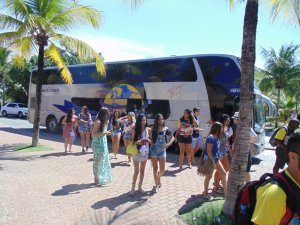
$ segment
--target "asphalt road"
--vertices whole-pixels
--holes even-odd
[[[8,132],[15,133],[28,136],[32,136],[32,124],[31,124],[25,119],[20,119],[12,117],[8,117],[6,118],[0,117],[0,130],[2,130]],[[262,162],[263,162],[263,164],[269,167],[272,167],[275,161],[275,152],[272,150],[266,150],[259,154],[258,156],[254,157],[253,163],[258,164]],[[63,139],[61,134],[55,134],[47,132],[46,128],[45,127],[41,127],[40,138],[54,141],[63,142]],[[78,137],[75,142],[75,145],[80,145],[80,140]],[[270,138],[266,136],[266,143],[268,144],[269,139]],[[266,148],[268,149],[272,147],[267,145]],[[1,142],[3,143],[3,139]]]

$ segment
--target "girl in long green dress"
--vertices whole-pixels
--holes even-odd
[[[101,108],[98,114],[98,116],[94,124],[94,127],[92,131],[92,135],[93,139],[92,143],[93,155],[93,171],[95,183],[99,185],[104,185],[110,183],[112,180],[112,172],[111,165],[109,159],[109,153],[107,145],[107,135],[111,135],[111,132],[107,131],[107,126],[110,114],[108,109],[106,108]]]

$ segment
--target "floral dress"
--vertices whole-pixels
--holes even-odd
[[[229,143],[229,137],[228,133],[223,131],[221,134],[220,141],[220,147],[219,151],[221,159],[223,157],[229,156],[230,152]]]
[[[93,156],[93,173],[95,178],[99,183],[100,185],[104,185],[110,183],[113,179],[111,165],[109,159],[109,153],[107,143],[107,137],[105,134],[104,136],[100,136],[93,138],[92,142]],[[105,127],[103,132],[107,131],[107,127]]]
[[[64,126],[63,137],[66,138],[74,138],[72,137],[71,136],[71,131],[75,136],[75,132],[76,126],[77,116],[73,115],[71,122],[67,122]]]

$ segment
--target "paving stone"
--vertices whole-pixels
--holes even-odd
[[[184,224],[177,215],[179,209],[186,205],[192,195],[199,195],[203,190],[203,178],[197,175],[196,168],[188,169],[178,172],[178,155],[168,154],[166,175],[162,178],[163,186],[157,194],[150,193],[154,185],[151,162],[147,162],[145,177],[143,188],[147,193],[144,197],[138,193],[133,197],[128,196],[134,167],[125,166],[126,155],[119,155],[118,160],[111,160],[114,179],[112,183],[103,187],[97,187],[93,185],[92,163],[92,153],[82,154],[80,146],[74,146],[73,153],[65,155],[62,151],[63,145],[61,138],[58,142],[41,139],[41,144],[53,146],[54,150],[42,152],[19,153],[8,150],[8,146],[17,143],[31,143],[31,138],[26,136],[6,132],[0,129],[0,136],[2,141],[0,147],[0,225],[45,225],[49,224],[54,225],[77,225],[132,225],[136,224],[141,225],[145,224],[150,225],[165,224],[180,225]],[[255,178],[268,171],[272,171],[270,167],[265,166],[263,162],[259,165],[252,168],[257,172],[251,176]]]

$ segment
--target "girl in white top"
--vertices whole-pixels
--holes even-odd
[[[134,172],[133,176],[132,187],[130,193],[131,196],[133,196],[135,191],[136,182],[138,177],[138,175],[140,175],[139,180],[138,190],[141,194],[145,194],[142,188],[142,185],[144,177],[145,169],[148,157],[149,151],[149,144],[151,144],[151,141],[149,137],[151,130],[148,126],[147,128],[147,122],[146,118],[144,114],[140,114],[137,118],[135,128],[132,133],[132,137],[134,142],[137,146],[139,150],[138,154],[133,156]]]
[[[124,128],[124,133],[123,137],[125,149],[127,149],[127,148],[129,144],[132,140],[132,132],[135,126],[136,118],[135,120],[135,115],[133,112],[129,112],[127,116],[119,118],[117,121],[123,124]],[[129,153],[128,155],[128,160],[127,165],[130,166],[131,164],[131,157],[132,157]]]

